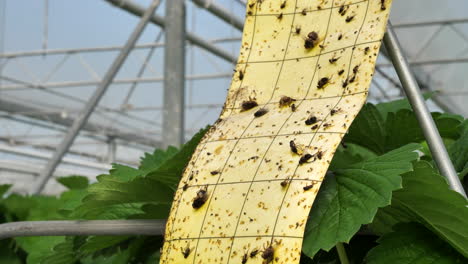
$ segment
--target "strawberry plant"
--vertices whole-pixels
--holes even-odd
[[[449,188],[447,182],[437,171],[418,123],[406,99],[377,105],[367,104],[357,117],[334,157],[309,215],[302,251],[301,263],[339,263],[335,245],[343,241],[351,263],[387,264],[392,263],[465,263],[468,256],[468,212],[466,199]],[[68,189],[58,197],[6,195],[10,185],[0,185],[0,222],[48,220],[95,219],[167,219],[175,189],[182,173],[196,147],[206,130],[205,128],[179,149],[174,147],[145,154],[138,168],[115,164],[108,174],[98,176],[96,182],[91,184],[82,176],[59,177],[58,181]],[[164,238],[159,236],[98,236],[70,237],[19,237],[0,241],[0,263],[45,263],[49,264],[94,263],[157,263]],[[460,177],[466,186],[465,177],[468,173],[468,121],[458,115],[432,113]]]

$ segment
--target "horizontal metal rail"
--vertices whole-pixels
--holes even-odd
[[[86,86],[93,86],[99,84],[102,80],[89,80],[85,81],[74,81],[58,82],[42,83],[39,85],[14,84],[10,85],[4,85],[0,87],[0,91],[9,90],[27,89],[34,88],[40,89],[59,88],[71,87]],[[141,78],[137,78],[119,79],[114,80],[111,84],[130,84],[135,82],[142,83],[153,83],[162,82],[164,79],[164,77],[145,77]],[[231,78],[233,73],[229,72],[227,73],[203,74],[186,76],[186,80],[207,80],[216,79]]]
[[[163,235],[165,227],[165,220],[89,220],[83,221],[77,220],[79,221],[29,221],[0,224],[0,239],[29,236],[76,236],[99,235],[113,236],[124,235]]]
[[[0,152],[9,153],[11,154],[24,156],[34,158],[45,160],[49,160],[52,155],[37,151],[18,148],[12,147],[4,144],[0,144]],[[112,167],[111,165],[84,160],[69,158],[65,156],[62,160],[63,163],[72,165],[81,166],[94,169],[106,171],[110,170]]]
[[[434,21],[426,21],[418,22],[402,23],[393,25],[393,28],[399,28],[418,27],[430,26],[439,25],[444,25],[457,24],[468,23],[468,18],[463,18],[459,19],[454,19]]]

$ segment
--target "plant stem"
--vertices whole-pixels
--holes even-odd
[[[346,253],[346,251],[344,247],[343,243],[337,243],[336,247],[341,264],[348,264],[350,263]]]

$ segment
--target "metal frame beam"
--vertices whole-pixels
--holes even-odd
[[[43,112],[43,109],[41,109],[23,104],[17,103],[12,101],[0,99],[0,111],[3,111],[11,113],[19,113],[24,116],[35,119],[53,123],[67,127],[71,126],[74,122],[76,118],[68,117],[64,117],[58,113],[48,113],[43,115],[39,115],[35,114],[29,115],[26,113],[34,113]],[[122,132],[114,128],[104,126],[88,122],[83,126],[83,130],[94,133],[100,134],[117,138],[124,141],[133,142],[143,145],[148,145],[156,147],[161,147],[161,142],[148,137]]]
[[[32,86],[18,84],[10,85],[4,85],[0,87],[0,91],[20,89],[29,89],[33,87],[38,89],[61,88],[69,87],[86,86],[92,86],[97,85],[103,81],[88,80],[90,81],[79,81],[57,82],[53,82],[45,83],[38,85],[30,85]],[[144,77],[140,78],[116,79],[111,84],[132,84],[136,82],[141,83],[156,83],[164,81],[164,77]],[[233,74],[229,72],[227,73],[204,74],[196,75],[186,76],[186,80],[199,80],[231,78]],[[1,75],[0,79],[2,79]]]
[[[0,144],[0,152],[9,153],[11,154],[24,156],[34,158],[45,160],[51,159],[52,155],[32,150],[28,150],[14,147],[4,144]],[[90,161],[64,157],[62,160],[63,163],[68,164],[85,167],[94,169],[106,171],[111,170],[112,166],[108,164],[99,163]]]
[[[404,55],[400,44],[390,22],[387,27],[387,32],[384,37],[384,43],[389,56],[393,62],[396,71],[400,79],[403,88],[409,100],[420,125],[429,147],[435,162],[441,174],[446,177],[451,188],[467,198],[466,194],[455,169],[454,168],[438,130],[423,97],[418,84],[412,73],[409,65]]]
[[[226,51],[215,46],[201,37],[187,31],[186,35],[186,39],[193,44],[231,63],[235,63],[238,59],[236,57]],[[104,0],[113,5],[137,16],[142,16],[144,12],[144,8],[128,0]],[[166,23],[163,18],[155,14],[154,14],[149,21],[159,26],[165,29]]]
[[[125,45],[107,72],[103,79],[103,80],[85,106],[83,110],[74,121],[64,138],[58,147],[52,158],[48,163],[38,178],[37,183],[34,189],[34,194],[39,194],[66,153],[73,143],[80,130],[85,124],[109,86],[130,53],[150,19],[156,9],[160,5],[160,0],[153,0],[152,2],[141,18],[138,24]]]
[[[215,3],[211,0],[192,0],[192,2],[193,2],[200,7],[205,9],[222,20],[231,25],[235,28],[241,31],[242,31],[244,26],[244,22],[243,19],[238,18],[228,11],[221,6]]]

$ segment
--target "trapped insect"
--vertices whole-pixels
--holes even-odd
[[[181,247],[182,255],[183,255],[185,259],[187,259],[191,252],[191,250],[189,246],[187,244],[187,247],[185,249]]]
[[[208,196],[207,189],[205,186],[205,189],[200,189],[197,193],[195,198],[192,204],[192,206],[194,209],[198,209],[202,207],[208,199]]]
[[[264,108],[262,108],[260,109],[254,113],[254,116],[258,118],[259,117],[263,116],[264,115],[267,113],[268,113],[268,109]]]
[[[310,116],[305,122],[306,125],[312,125],[316,123],[317,123],[318,120],[317,117],[313,116]]]
[[[273,261],[274,255],[274,249],[272,245],[271,245],[264,249],[264,250],[261,255],[263,259],[264,259],[266,264],[271,263]]]
[[[325,85],[326,86],[329,83],[330,79],[331,78],[325,77],[321,78],[318,82],[317,87],[319,89],[323,89]]]
[[[297,147],[294,141],[292,139],[290,142],[290,148],[293,153],[297,154],[298,152]]]
[[[302,156],[299,161],[299,165],[301,165],[309,161],[309,160],[314,156],[310,154],[306,154]]]
[[[314,184],[310,184],[312,185],[308,185],[304,187],[303,188],[304,191],[307,191],[313,188],[314,186]]]
[[[243,101],[241,107],[243,111],[246,111],[258,106],[258,103],[256,101],[250,100],[248,101]]]

